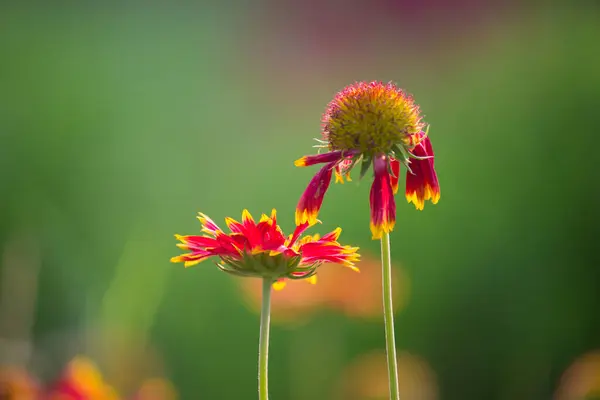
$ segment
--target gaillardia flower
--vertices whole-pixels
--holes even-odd
[[[217,267],[223,271],[239,276],[269,278],[273,280],[275,289],[281,289],[285,284],[285,279],[309,279],[310,283],[315,283],[317,268],[324,262],[338,263],[356,270],[354,264],[359,258],[358,247],[343,246],[337,242],[341,231],[340,227],[322,237],[316,235],[300,237],[310,224],[305,223],[297,226],[293,234],[286,238],[276,221],[276,213],[274,209],[270,217],[264,214],[257,224],[248,211],[244,209],[241,222],[226,217],[226,224],[232,233],[225,233],[209,218],[201,212],[198,218],[202,225],[203,236],[175,236],[181,242],[176,245],[190,253],[171,258],[171,262],[184,262],[185,267],[193,266],[210,257],[218,257]]]
[[[329,104],[322,119],[322,139],[316,147],[329,149],[327,153],[305,156],[295,161],[295,165],[301,167],[317,164],[325,164],[312,179],[299,201],[296,212],[296,225],[316,223],[319,210],[334,172],[337,182],[344,183],[344,177],[350,181],[350,172],[357,164],[361,164],[361,179],[372,164],[374,172],[374,178],[370,194],[371,218],[371,229],[374,239],[380,239],[383,233],[393,231],[396,215],[394,195],[397,191],[401,162],[407,168],[406,197],[419,210],[423,210],[425,199],[436,205],[440,197],[440,189],[434,166],[433,150],[418,107],[411,96],[391,83],[371,82],[361,82],[345,87]]]

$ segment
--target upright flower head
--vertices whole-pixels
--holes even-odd
[[[393,196],[397,192],[401,162],[407,168],[406,193],[407,201],[414,203],[417,209],[422,210],[426,199],[436,204],[440,197],[440,189],[434,167],[433,150],[418,108],[411,96],[391,83],[385,84],[378,82],[360,82],[344,88],[329,104],[322,120],[322,139],[317,147],[329,149],[327,153],[305,156],[295,161],[295,165],[301,167],[324,163],[325,164],[313,178],[299,201],[296,212],[296,224],[314,224],[334,172],[337,182],[344,183],[344,177],[350,181],[350,172],[357,164],[361,164],[361,179],[372,164],[374,173],[374,179],[370,194],[371,216],[371,229],[374,239],[380,239],[383,233],[392,231],[395,223],[395,201]]]
[[[286,279],[303,279],[310,278],[310,282],[315,283],[317,268],[324,262],[338,263],[356,270],[354,263],[359,259],[358,248],[340,245],[337,241],[341,232],[340,227],[322,237],[316,235],[300,237],[309,225],[304,223],[296,227],[295,232],[286,238],[276,221],[276,213],[274,209],[270,217],[264,214],[257,224],[248,211],[244,209],[241,222],[226,217],[226,224],[232,233],[225,233],[207,216],[200,213],[198,217],[202,225],[203,236],[175,236],[180,242],[177,247],[191,252],[172,258],[171,262],[184,262],[185,267],[193,266],[210,257],[218,257],[217,267],[223,271],[239,276],[269,278],[276,282],[274,286],[277,290],[283,287]]]

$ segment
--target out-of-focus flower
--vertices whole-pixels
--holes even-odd
[[[386,365],[387,359],[384,351],[374,351],[357,357],[344,371],[339,382],[335,398],[342,400],[376,400],[389,398],[389,391]],[[405,399],[438,400],[438,386],[435,374],[427,362],[421,357],[404,352],[400,352],[397,359],[400,391],[400,398]]]
[[[320,284],[327,293],[327,302],[331,309],[338,310],[350,317],[368,319],[383,318],[381,295],[382,270],[380,267],[381,261],[374,257],[367,257],[362,256],[361,269],[360,277],[356,274],[334,274],[328,268],[327,275],[320,277]],[[392,268],[392,291],[394,311],[396,312],[405,307],[409,296],[410,281],[403,268]]]
[[[323,289],[327,285],[328,277],[332,274],[336,274],[346,275],[338,268],[321,268],[319,272],[319,285],[307,285],[300,281],[288,281],[285,290],[276,291],[272,293],[271,316],[271,322],[287,326],[297,326],[306,322],[314,312],[321,308],[326,306],[327,294]],[[259,280],[249,279],[239,280],[242,295],[245,303],[253,312],[260,313],[261,307],[261,298],[262,282]]]
[[[137,393],[133,396],[132,400],[177,400],[178,396],[176,391],[172,384],[167,380],[160,378],[152,378],[144,381]]]
[[[394,196],[398,189],[400,162],[407,168],[406,189],[406,199],[422,211],[426,199],[436,204],[440,197],[440,189],[434,166],[434,153],[418,107],[411,96],[391,83],[371,82],[359,82],[342,89],[329,104],[322,120],[322,139],[316,147],[329,149],[327,153],[301,157],[294,164],[301,167],[319,164],[325,164],[312,179],[299,201],[296,211],[296,225],[315,223],[326,192],[334,172],[337,182],[343,183],[345,178],[350,181],[350,172],[356,165],[361,164],[361,179],[372,164],[374,172],[374,178],[370,194],[371,220],[371,231],[374,239],[379,239],[385,233],[392,231],[396,221],[396,210]]]
[[[560,384],[555,396],[555,400],[574,400],[593,399],[600,398],[600,350],[587,353],[579,358],[566,370],[561,379]]]
[[[322,237],[316,235],[300,237],[309,225],[304,223],[296,227],[294,233],[286,238],[276,222],[276,213],[274,209],[270,217],[264,214],[257,224],[248,211],[244,209],[241,222],[226,217],[226,223],[232,233],[226,234],[209,218],[202,213],[198,217],[202,225],[203,236],[175,236],[181,243],[177,246],[191,253],[171,258],[171,262],[184,262],[185,267],[193,266],[212,256],[219,257],[218,268],[235,276],[269,278],[273,280],[275,289],[281,289],[285,284],[285,279],[309,279],[310,283],[315,283],[317,268],[325,262],[340,264],[356,270],[354,263],[359,260],[358,247],[342,246],[337,241],[341,232],[340,227]]]
[[[23,369],[15,367],[0,367],[0,399],[5,400],[39,400],[40,388],[36,380]]]
[[[320,309],[328,309],[340,312],[352,318],[363,318],[367,319],[382,318],[381,287],[381,269],[379,265],[380,261],[368,254],[362,254],[361,263],[364,267],[359,274],[347,274],[337,268],[320,268],[319,273],[319,285],[306,285],[292,281],[286,286],[286,290],[273,293],[273,303],[271,308],[272,322],[287,325],[296,325],[305,321],[316,311]],[[403,268],[393,268],[392,280],[394,300],[393,304],[396,312],[405,306],[408,300],[410,282]],[[256,280],[240,280],[242,293],[247,304],[253,311],[259,312],[261,304],[261,282]]]
[[[106,383],[96,366],[92,361],[84,357],[79,356],[73,359],[67,366],[63,375],[53,387],[51,387],[47,396],[47,400],[119,400],[116,390]]]

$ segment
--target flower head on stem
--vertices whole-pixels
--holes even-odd
[[[183,262],[185,267],[193,266],[210,257],[218,257],[217,267],[223,271],[237,276],[267,278],[274,282],[274,289],[281,289],[285,284],[285,279],[307,279],[312,283],[316,283],[316,273],[319,266],[326,262],[341,264],[356,271],[355,262],[359,260],[358,247],[343,246],[337,241],[341,232],[340,227],[321,237],[317,234],[301,236],[309,226],[307,222],[298,226],[292,234],[286,237],[277,223],[275,209],[270,216],[263,214],[257,224],[248,211],[244,210],[242,214],[242,223],[227,217],[226,223],[232,233],[225,233],[210,218],[203,214],[198,217],[202,225],[203,236],[175,236],[180,242],[177,247],[191,252],[171,258],[171,262]]]
[[[258,361],[258,390],[259,400],[268,400],[268,357],[270,322],[271,296],[272,288],[279,289],[283,287],[286,279],[306,279],[312,283],[316,283],[316,273],[319,266],[326,262],[341,264],[357,271],[354,263],[359,260],[358,247],[342,246],[337,241],[341,232],[340,227],[322,237],[318,235],[301,236],[310,224],[304,223],[297,226],[294,232],[286,238],[277,223],[275,210],[268,216],[263,214],[257,224],[248,211],[244,210],[242,214],[242,223],[227,217],[226,223],[231,233],[226,233],[220,228],[206,215],[200,214],[199,219],[202,225],[203,236],[175,236],[180,242],[177,246],[191,252],[172,258],[171,262],[184,262],[185,267],[193,266],[210,257],[218,257],[217,267],[223,271],[240,277],[261,277],[263,282]]]
[[[419,107],[414,102],[411,96],[391,83],[371,82],[359,82],[344,88],[329,104],[322,120],[322,137],[316,147],[327,149],[326,153],[302,157],[294,162],[296,166],[303,167],[318,164],[325,164],[312,179],[299,201],[296,211],[296,225],[305,223],[314,224],[333,174],[340,183],[350,179],[350,171],[360,163],[361,179],[372,165],[374,178],[370,196],[371,216],[371,231],[374,239],[380,239],[383,233],[388,233],[393,230],[395,222],[395,204],[394,195],[397,191],[401,164],[406,167],[406,196],[408,203],[412,202],[418,210],[423,210],[426,199],[436,204],[440,197],[440,189],[434,166],[434,154],[428,134],[428,129],[422,120]]]

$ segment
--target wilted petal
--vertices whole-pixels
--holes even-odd
[[[413,173],[407,172],[406,183],[406,196],[408,203],[412,202],[418,210],[423,210],[425,201],[430,200],[434,205],[440,200],[440,189],[438,179],[434,167],[434,154],[429,137],[424,137],[418,145],[413,149],[412,153],[417,156],[422,157],[432,156],[430,158],[421,160],[415,159],[410,159],[410,167]]]
[[[338,150],[336,151],[331,151],[326,153],[306,156],[304,156],[294,162],[295,166],[301,167],[324,163],[329,163],[334,161],[338,161],[346,157],[351,157],[359,153],[358,151],[354,150],[346,150],[344,151]]]
[[[301,225],[305,223],[312,225],[317,222],[317,216],[322,204],[324,196],[330,184],[333,170],[337,161],[334,161],[327,164],[319,170],[317,174],[312,178],[308,186],[302,195],[296,209],[296,225]]]
[[[392,231],[395,225],[396,215],[395,202],[391,185],[391,181],[387,166],[388,160],[385,156],[379,156],[374,158],[373,164],[374,168],[374,180],[371,189],[370,195],[371,221],[370,225],[373,239],[380,239],[384,233],[388,233]]]

